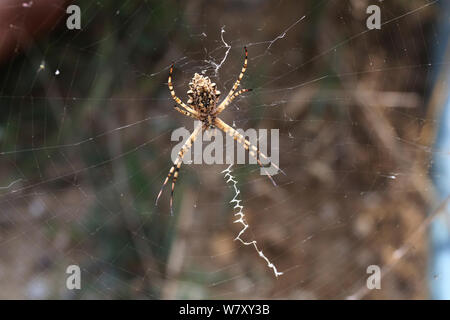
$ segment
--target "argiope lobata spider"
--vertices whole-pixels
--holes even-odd
[[[196,73],[189,84],[189,89],[187,92],[189,98],[186,104],[177,97],[174,90],[172,82],[173,64],[171,66],[168,81],[168,86],[173,99],[181,108],[176,105],[173,107],[181,113],[202,122],[195,129],[181,149],[162,186],[156,200],[156,205],[161,195],[163,190],[169,179],[173,173],[170,203],[170,208],[172,213],[173,197],[175,185],[185,152],[190,148],[200,133],[206,130],[214,128],[218,128],[231,136],[247,150],[251,156],[255,158],[260,166],[264,167],[257,155],[267,160],[269,160],[257,147],[253,145],[243,136],[237,131],[217,117],[234,99],[243,93],[251,91],[253,89],[243,89],[236,91],[242,79],[247,67],[248,55],[247,48],[244,46],[245,54],[245,58],[241,73],[226,97],[221,103],[217,105],[221,93],[216,88],[216,84],[211,82],[209,78]],[[274,185],[276,185],[270,174],[266,172]],[[272,163],[274,167],[284,173],[279,167]]]

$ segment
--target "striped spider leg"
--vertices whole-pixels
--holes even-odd
[[[219,118],[215,118],[215,126],[230,136],[244,147],[248,151],[251,156],[255,158],[258,164],[266,173],[272,183],[276,186],[276,184],[271,175],[266,171],[264,166],[258,157],[263,158],[268,161],[270,160],[264,153],[260,152],[259,148],[252,144],[241,134],[236,130],[227,124]],[[276,164],[272,163],[270,164],[274,167],[285,175],[286,175],[283,170],[279,168]]]
[[[188,114],[184,113],[181,109],[176,106],[175,107],[178,111],[186,115],[192,115],[196,117],[198,117],[198,115],[197,111],[189,107],[176,96],[173,86],[172,81],[172,77],[174,64],[172,63],[171,67],[170,68],[168,80],[168,86],[172,97],[178,105],[179,105],[186,110]]]
[[[156,199],[157,204],[164,188],[172,176],[172,186],[170,202],[171,213],[173,213],[173,199],[175,184],[176,183],[184,154],[190,149],[194,142],[203,131],[216,128],[231,136],[247,150],[252,157],[256,158],[259,165],[265,170],[260,158],[270,159],[257,148],[253,145],[243,136],[233,128],[217,117],[234,99],[243,93],[251,91],[251,89],[243,89],[236,91],[240,83],[247,68],[248,54],[246,47],[244,47],[245,53],[245,57],[243,66],[238,78],[226,97],[221,103],[217,105],[221,93],[216,88],[216,84],[211,82],[209,78],[196,73],[189,84],[189,89],[187,93],[189,97],[187,104],[183,103],[176,95],[172,84],[173,64],[170,69],[168,81],[168,86],[172,97],[178,105],[173,108],[184,115],[201,121],[203,123],[196,127],[191,135],[179,152],[177,157],[166,178]],[[266,173],[274,185],[276,184],[270,174],[266,170]],[[278,166],[272,163],[275,168],[285,174]]]
[[[191,135],[184,144],[180,150],[177,157],[166,178],[161,188],[156,200],[155,205],[157,205],[159,199],[162,193],[165,186],[173,173],[172,184],[170,203],[171,214],[173,214],[173,199],[175,184],[178,177],[184,154],[189,150],[194,142],[202,131],[204,125],[201,124],[196,127]]]
[[[237,96],[245,92],[253,90],[251,89],[243,89],[239,91],[236,94],[235,92],[240,84],[241,81],[247,68],[248,56],[248,52],[246,47],[244,47],[245,55],[244,63],[239,76],[232,88],[225,99],[222,101],[215,111],[215,115],[217,115],[221,113]]]

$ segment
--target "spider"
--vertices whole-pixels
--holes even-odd
[[[206,130],[217,128],[228,134],[248,151],[250,155],[256,159],[259,166],[265,168],[256,154],[267,160],[269,160],[257,147],[253,145],[241,134],[218,117],[219,114],[226,109],[235,98],[246,92],[252,91],[252,89],[243,89],[236,91],[240,83],[247,68],[248,54],[247,48],[244,46],[245,56],[243,66],[238,78],[224,100],[219,105],[218,103],[221,92],[216,88],[216,84],[212,82],[209,78],[195,73],[189,84],[189,89],[187,92],[189,98],[186,104],[177,97],[174,90],[172,82],[172,77],[174,64],[171,65],[168,80],[168,86],[172,97],[178,105],[173,106],[177,111],[187,116],[203,122],[198,125],[182,147],[161,188],[156,200],[156,206],[165,186],[172,175],[172,186],[170,202],[170,209],[172,214],[174,188],[178,177],[184,154],[189,150],[200,133]],[[266,172],[273,184],[276,185],[270,174]],[[284,173],[279,167],[272,163],[274,167]]]

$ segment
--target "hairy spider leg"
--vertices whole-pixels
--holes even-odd
[[[230,105],[233,100],[237,97],[243,93],[252,91],[254,89],[241,89],[233,94],[228,100],[227,104],[223,106],[221,110],[219,111],[218,109],[215,113],[215,115],[217,115],[222,111],[229,105]]]
[[[234,93],[240,84],[241,81],[247,68],[248,54],[247,48],[245,47],[244,46],[245,53],[245,57],[242,69],[240,74],[238,78],[234,84],[232,88],[225,99],[221,102],[219,106],[217,107],[216,114],[218,114],[224,110],[229,104],[231,102],[230,99],[232,100],[232,97],[234,97]]]
[[[182,103],[181,99],[176,96],[173,86],[172,81],[172,77],[174,64],[172,64],[170,68],[170,70],[168,80],[168,86],[172,97],[175,101],[175,102],[186,110],[193,115],[198,116],[198,113],[193,109],[188,106],[183,102]]]
[[[266,171],[264,166],[258,158],[257,155],[269,161],[271,160],[264,154],[255,146],[253,145],[241,134],[222,120],[219,118],[215,118],[215,125],[220,129],[231,136],[235,140],[242,145],[248,151],[250,155],[256,159],[260,167],[265,170],[269,178],[276,187],[276,184],[271,175]],[[277,165],[271,162],[271,163],[276,169],[281,171],[285,175],[284,171],[280,169]]]
[[[173,173],[172,186],[170,202],[170,208],[172,216],[173,214],[173,199],[175,184],[179,174],[179,172],[182,162],[183,157],[185,153],[192,145],[197,138],[199,133],[202,132],[203,124],[201,124],[196,127],[191,135],[182,147],[178,154],[177,158],[174,163],[169,172],[161,188],[156,200],[155,205],[157,205],[159,199],[165,186]]]
[[[183,109],[182,109],[175,105],[174,107],[175,109],[176,110],[184,115],[195,119],[198,120],[197,116],[196,116],[193,114]]]

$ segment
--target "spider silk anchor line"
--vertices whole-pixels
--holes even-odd
[[[237,182],[231,172],[232,163],[229,167],[221,172],[225,174],[223,179],[226,179],[226,183],[231,183],[234,189],[235,194],[233,198],[230,202],[235,204],[233,209],[238,209],[238,211],[234,213],[234,216],[237,217],[234,223],[240,223],[243,227],[239,233],[234,240],[239,240],[243,244],[247,246],[253,245],[253,246],[260,257],[266,261],[268,267],[273,270],[275,277],[283,275],[283,272],[279,272],[274,264],[264,255],[263,251],[258,248],[256,239],[249,242],[243,240],[241,237],[249,227],[245,220],[245,215],[243,212],[244,207],[240,204],[242,200],[238,198],[240,191],[237,186]]]

